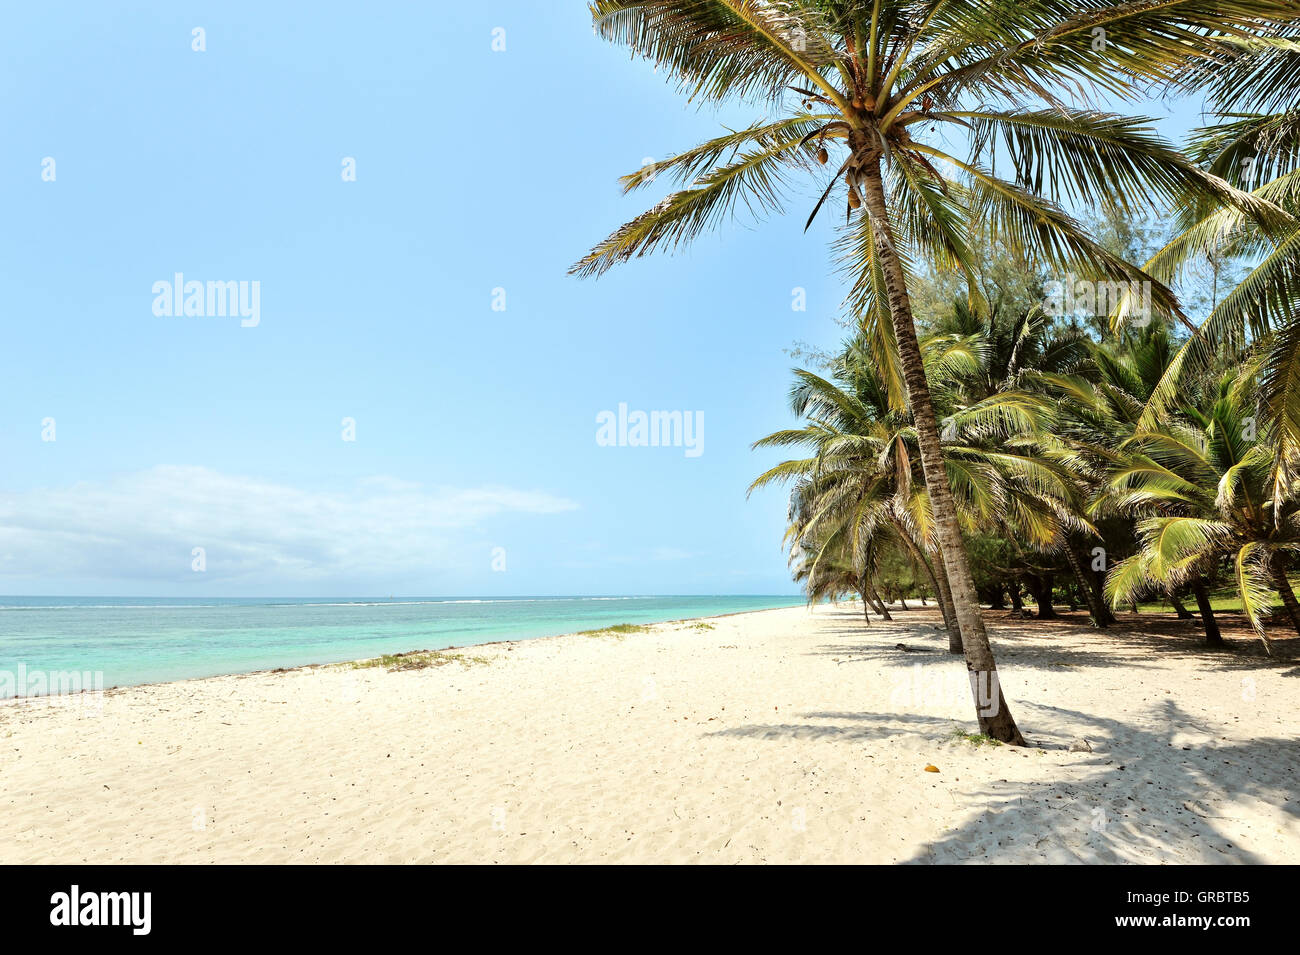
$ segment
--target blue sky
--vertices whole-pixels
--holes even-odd
[[[780,456],[749,451],[751,441],[785,424],[791,343],[834,344],[842,289],[827,252],[828,231],[801,232],[804,204],[758,228],[741,221],[675,256],[636,261],[594,282],[565,275],[575,258],[657,196],[620,196],[616,177],[758,114],[744,105],[720,112],[689,106],[647,65],[595,38],[583,3],[517,1],[461,5],[200,3],[42,4],[11,8],[0,41],[0,199],[7,215],[0,239],[8,313],[0,359],[0,593],[210,595],[793,593],[780,543],[786,504],[779,490],[745,498],[746,484]],[[260,323],[242,328],[238,318],[155,316],[152,286],[180,271],[187,279],[260,282]],[[703,413],[703,449],[599,446],[596,416],[619,406]],[[792,288],[806,289],[807,311],[792,311]],[[356,159],[356,182],[342,181],[343,158]],[[55,181],[42,181],[43,159],[54,158]],[[355,441],[343,441],[343,418],[355,419]],[[203,28],[206,51],[193,51],[193,28]],[[491,49],[496,27],[505,29],[505,51]],[[496,288],[505,289],[505,311],[491,308]]]

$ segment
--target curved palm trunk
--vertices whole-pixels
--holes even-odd
[[[926,378],[912,316],[903,270],[895,246],[878,158],[863,171],[864,199],[885,283],[895,337],[919,445],[922,466],[935,523],[941,554],[946,568],[981,732],[991,738],[1016,745],[1026,745],[1002,694],[992,650],[987,637],[942,456],[938,425]],[[850,142],[855,151],[863,144]]]
[[[1300,606],[1288,579],[1286,562],[1279,555],[1272,560],[1271,575],[1275,586],[1281,598],[1284,608],[1290,619],[1293,628],[1300,632]],[[1271,648],[1266,638],[1265,645],[1271,655]]]
[[[1192,588],[1205,627],[1206,635],[1205,642],[1207,646],[1220,647],[1225,645],[1215,616],[1207,590],[1203,581],[1198,580]]]
[[[883,620],[888,621],[892,621],[892,617],[880,596],[873,583],[868,583],[868,594],[871,598],[873,607]]]
[[[1192,619],[1194,615],[1182,604],[1177,595],[1170,592],[1169,599],[1179,619]]]
[[[1114,622],[1115,618],[1106,605],[1101,591],[1098,587],[1095,575],[1090,574],[1084,566],[1080,557],[1077,541],[1069,540],[1066,544],[1065,551],[1072,570],[1075,576],[1089,611],[1093,626],[1103,628]]]
[[[949,637],[949,652],[955,654],[963,654],[963,647],[961,634],[956,617],[952,594],[945,566],[941,557],[934,569],[934,575],[937,581]]]
[[[857,590],[860,596],[863,606],[863,613],[866,626],[870,627],[869,603],[867,593],[866,574],[859,575]]]
[[[885,607],[885,601],[880,599],[880,592],[876,589],[875,585],[871,585],[871,600],[875,603],[876,613],[879,613],[881,620],[893,620],[893,616],[888,607]]]
[[[939,604],[949,638],[949,653],[962,653],[961,637],[952,606],[952,596],[945,569],[941,562],[937,568],[932,563],[899,520],[891,515],[890,520],[898,534],[914,557],[926,571],[934,588],[936,599]]]

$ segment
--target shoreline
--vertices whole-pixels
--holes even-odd
[[[248,676],[265,673],[288,672],[306,668],[336,666],[360,663],[387,655],[399,656],[420,653],[451,651],[509,643],[554,639],[584,632],[580,631],[564,631],[528,637],[506,637],[477,644],[453,645],[437,648],[403,649],[384,654],[331,661],[314,661],[279,667],[260,667],[249,670],[231,670],[197,676],[108,685],[100,689],[84,689],[62,694],[47,693],[8,697],[0,697],[0,707],[15,701],[31,701],[59,696],[75,696],[90,693],[114,693],[138,687],[166,685],[218,678]],[[650,627],[775,610],[792,609],[796,604],[766,608],[729,611],[722,613],[651,621],[633,625]],[[637,595],[628,597],[532,598],[502,598],[508,600],[552,599],[557,600],[582,599],[671,599],[678,595]],[[74,667],[72,672],[93,672]],[[434,604],[451,601],[431,600]]]
[[[1289,662],[1203,652],[1187,637],[1093,630],[1078,622],[991,622],[1005,690],[1032,748],[980,745],[962,660],[948,654],[933,606],[864,625],[859,607],[843,604],[767,609],[664,622],[619,638],[568,634],[442,650],[483,657],[410,670],[328,664],[117,688],[96,714],[40,698],[0,709],[0,742],[9,757],[0,779],[0,804],[13,833],[0,848],[0,862],[693,862],[726,863],[801,862],[1300,862],[1300,711]]]

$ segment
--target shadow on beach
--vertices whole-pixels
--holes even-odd
[[[1293,820],[1300,820],[1294,773],[1300,750],[1295,739],[1267,737],[1230,745],[1186,746],[1175,737],[1196,722],[1172,700],[1157,703],[1159,727],[1146,729],[1125,722],[1057,707],[1024,704],[1026,719],[1035,722],[1067,721],[1105,750],[1089,754],[1068,768],[1084,778],[992,783],[964,791],[976,813],[957,828],[923,845],[909,864],[970,861],[975,850],[979,861],[1002,862],[1034,861],[1096,863],[1122,863],[1148,859],[1165,862],[1217,864],[1258,864],[1265,861],[1221,831],[1221,822],[1230,820],[1243,798],[1279,807]],[[1027,813],[1032,817],[1019,826],[1015,817]],[[1279,759],[1289,749],[1291,759]]]
[[[1158,704],[1160,728],[1152,729],[1056,707],[1020,703],[1025,723],[1040,726],[1069,724],[1071,732],[1089,739],[1097,749],[1067,765],[1044,763],[1041,780],[991,780],[974,786],[959,784],[949,791],[969,812],[956,828],[919,846],[905,864],[983,862],[1120,863],[1142,861],[1217,864],[1256,864],[1264,861],[1220,831],[1219,821],[1232,819],[1234,808],[1244,797],[1278,806],[1294,820],[1300,820],[1294,773],[1300,758],[1300,747],[1294,739],[1260,738],[1241,744],[1194,747],[1179,745],[1177,734],[1196,722],[1172,700]],[[950,721],[899,713],[807,712],[800,719],[836,721],[755,725],[726,729],[710,735],[754,737],[769,740],[834,740],[844,743],[883,742],[902,733],[919,731],[935,738]],[[1290,750],[1290,760],[1279,760],[1279,753]]]
[[[1258,801],[1280,809],[1292,823],[1300,820],[1300,744],[1294,738],[1264,737],[1230,743],[1173,699],[1159,699],[1119,719],[1043,703],[1014,701],[1032,750],[998,749],[992,766],[966,766],[949,792],[966,811],[956,827],[922,844],[905,863],[1004,862],[1116,863],[1141,861],[1232,864],[1266,861],[1231,841],[1230,824],[1241,812],[1268,826],[1267,817],[1241,803]],[[1199,628],[1143,629],[1120,625],[1103,632],[1073,621],[1005,621],[989,620],[998,655],[1007,666],[1045,669],[1138,668],[1153,672],[1155,655],[1180,654],[1208,671],[1274,671],[1295,676],[1295,659],[1278,660],[1236,645],[1225,651],[1201,647]],[[922,745],[967,746],[951,740],[954,730],[973,731],[975,722],[909,712],[831,712],[802,712],[795,722],[744,725],[709,734],[779,740],[817,740],[856,744],[913,738]],[[823,628],[819,635],[851,637],[854,643],[818,645],[807,652],[835,657],[839,663],[874,663],[878,667],[959,668],[961,659],[946,653],[946,637],[924,611],[895,614],[895,621],[852,627],[848,611],[837,611],[845,618]],[[988,779],[1013,767],[997,760],[1020,757],[1037,761],[1041,755],[1058,754],[1033,766],[1034,779]],[[1050,640],[1076,628],[1108,643],[1090,649],[1068,639],[1058,648]],[[1062,756],[1073,740],[1087,739],[1093,750]],[[1275,834],[1254,832],[1255,839],[1267,839]]]
[[[1058,619],[1041,620],[1019,618],[1007,612],[984,610],[985,623],[999,664],[1029,667],[1150,667],[1153,658],[1168,655],[1194,657],[1206,670],[1276,670],[1285,676],[1300,676],[1300,636],[1276,627],[1268,631],[1274,654],[1268,656],[1258,636],[1241,615],[1218,614],[1225,647],[1207,648],[1199,620],[1179,620],[1171,614],[1122,614],[1118,622],[1105,629],[1093,628],[1084,612],[1059,611]],[[875,662],[884,666],[913,665],[929,655],[953,659],[946,649],[947,639],[938,612],[933,607],[894,612],[892,622],[874,616],[870,626],[864,625],[860,613],[839,609],[818,608],[818,616],[835,618],[835,624],[818,631],[827,637],[852,637],[864,642],[855,645],[827,644],[811,652],[837,657],[851,656],[851,662]],[[1106,644],[1104,651],[1072,644],[1073,638],[1102,639]],[[911,652],[897,650],[901,641]]]

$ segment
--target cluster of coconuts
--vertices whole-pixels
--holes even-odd
[[[859,194],[856,189],[853,172],[851,171],[846,173],[845,181],[848,187],[848,203],[850,208],[855,210],[861,207],[861,199]],[[828,162],[829,156],[826,147],[822,146],[817,149],[816,157],[819,163],[824,165]]]
[[[862,201],[855,185],[853,171],[846,173],[846,183],[848,187],[848,204],[851,209],[855,210],[861,207]],[[875,111],[875,97],[867,96],[862,98],[855,98],[851,101],[851,105],[855,110],[864,111]],[[820,146],[817,151],[816,156],[818,162],[824,165],[828,162],[829,156],[828,152],[824,146]],[[811,105],[805,102],[805,106]]]

